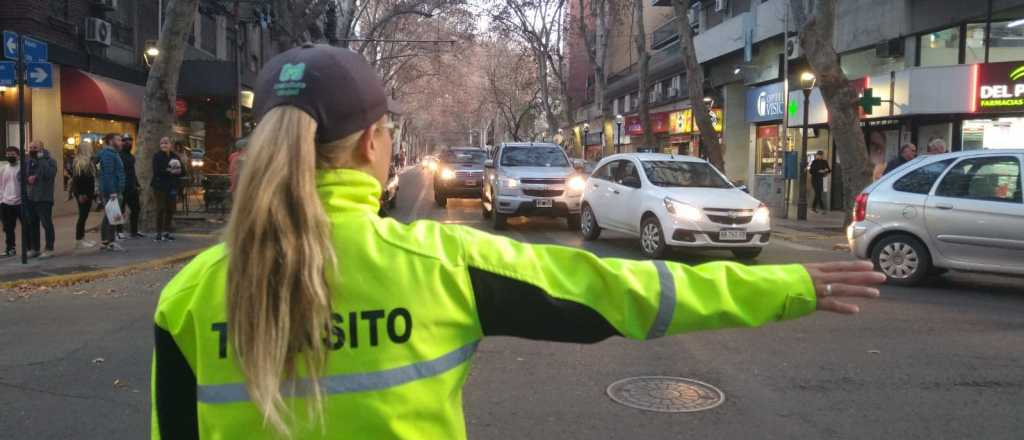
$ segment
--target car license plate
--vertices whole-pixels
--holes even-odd
[[[476,185],[476,181],[474,180],[467,180],[465,181],[464,182],[465,186],[472,186]]]
[[[727,231],[719,231],[719,240],[746,240],[746,231],[739,231],[729,230]]]
[[[549,208],[553,206],[553,204],[552,200],[546,199],[539,199],[541,200],[536,200],[536,207],[541,208]]]

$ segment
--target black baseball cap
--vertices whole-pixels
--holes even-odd
[[[388,97],[380,77],[361,54],[348,49],[325,45],[307,43],[275,56],[263,67],[258,77],[255,90],[255,113],[257,120],[274,107],[286,105],[297,107],[311,116],[317,123],[316,141],[322,143],[337,140],[365,129],[378,120],[386,113],[400,113],[398,106]]]

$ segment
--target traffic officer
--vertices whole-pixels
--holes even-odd
[[[860,262],[750,267],[726,261],[691,267],[671,262],[602,259],[577,248],[525,244],[470,228],[425,221],[404,224],[378,216],[380,193],[392,157],[393,105],[373,68],[357,52],[311,43],[276,56],[261,70],[255,91],[260,122],[249,139],[246,165],[223,243],[200,254],[163,289],[155,315],[155,348],[152,377],[152,437],[167,439],[363,438],[456,439],[465,437],[461,390],[474,352],[483,336],[508,335],[540,340],[591,343],[615,336],[644,340],[690,331],[761,324],[800,317],[817,309],[852,314],[859,309],[835,297],[876,297],[884,277]]]

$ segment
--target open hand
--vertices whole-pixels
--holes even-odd
[[[878,298],[880,292],[875,286],[885,283],[886,278],[884,274],[874,271],[873,264],[867,261],[845,261],[808,264],[804,265],[814,283],[817,299],[817,310],[828,311],[845,314],[853,314],[860,311],[857,305],[839,301],[840,297]]]

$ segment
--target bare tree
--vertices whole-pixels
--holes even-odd
[[[655,143],[649,109],[649,75],[650,53],[647,48],[645,27],[643,17],[643,6],[646,0],[634,0],[634,14],[635,32],[634,39],[639,58],[638,91],[639,104],[638,111],[644,134],[643,137],[643,143],[645,147],[652,147]]]
[[[840,67],[839,58],[833,45],[835,21],[835,0],[814,0],[814,7],[810,14],[805,9],[804,0],[790,1],[795,24],[799,30],[799,41],[809,63],[815,74],[829,114],[829,125],[841,164],[846,210],[850,214],[855,199],[859,192],[869,184],[872,178],[871,165],[856,106],[858,95]]]
[[[154,156],[159,150],[159,141],[161,137],[170,136],[175,118],[174,111],[178,81],[185,51],[186,37],[192,29],[198,6],[199,0],[170,0],[157,44],[160,56],[156,58],[151,66],[147,81],[140,121],[137,157],[142,159],[136,162],[136,173],[140,182],[149,182],[152,177],[152,168],[148,159]],[[156,208],[151,191],[141,191],[142,201],[142,220],[144,225],[154,226]]]
[[[693,31],[689,24],[689,2],[682,0],[672,0],[675,16],[675,22],[676,30],[679,36],[686,73],[688,93],[692,111],[693,119],[699,129],[700,135],[700,142],[708,156],[709,161],[717,168],[724,172],[725,168],[723,147],[711,119],[710,111],[703,100],[705,91],[703,86],[705,82],[703,68],[696,56]]]

